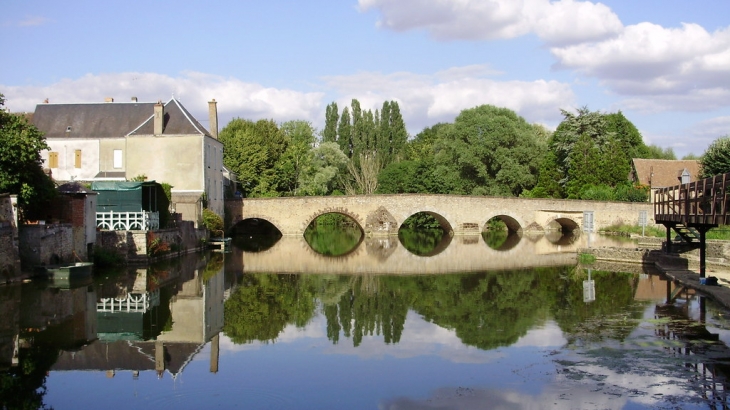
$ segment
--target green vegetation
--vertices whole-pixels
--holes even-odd
[[[641,226],[637,225],[619,224],[621,225],[612,225],[607,227],[603,229],[603,232],[618,234],[625,236],[637,235],[641,235],[643,230],[645,236],[652,237],[666,237],[666,229],[653,226],[649,226],[642,228]]]
[[[273,342],[287,325],[303,326],[311,319],[320,304],[327,322],[327,336],[333,344],[342,343],[341,337],[349,338],[354,346],[360,345],[366,336],[382,335],[386,344],[400,342],[406,315],[411,309],[428,321],[446,329],[452,329],[463,343],[483,349],[493,349],[513,344],[531,328],[553,318],[564,332],[570,345],[607,338],[622,340],[639,324],[646,303],[633,301],[638,277],[630,274],[595,271],[591,273],[597,292],[596,299],[589,303],[584,302],[583,286],[588,274],[584,269],[560,267],[513,271],[423,276],[369,276],[248,274],[225,303],[225,333],[236,343],[248,343],[252,341]]]
[[[700,177],[705,178],[730,172],[730,135],[726,135],[726,136],[716,139],[707,149],[700,159],[701,173]]]
[[[0,93],[0,193],[8,193],[18,195],[21,219],[28,220],[42,219],[46,216],[44,211],[56,194],[55,185],[50,177],[44,173],[42,166],[43,162],[40,154],[41,150],[48,148],[43,134],[22,115],[10,114],[4,110],[4,96]]]
[[[593,264],[596,260],[596,259],[595,255],[590,254],[586,253],[580,253],[578,256],[578,262],[581,264]]]
[[[125,261],[121,255],[114,251],[99,247],[94,250],[93,260],[96,267],[110,267],[124,265]]]
[[[646,202],[650,188],[628,181],[632,158],[676,159],[673,149],[645,144],[638,130],[622,112],[591,111],[586,106],[574,111],[561,110],[564,119],[553,132],[537,124],[531,124],[509,109],[488,105],[478,106],[461,111],[454,121],[435,124],[409,138],[397,101],[387,101],[374,111],[362,107],[356,98],[348,106],[340,107],[334,102],[326,106],[324,128],[319,132],[305,121],[290,121],[278,125],[269,120],[250,121],[238,118],[233,120],[221,131],[220,138],[224,145],[224,164],[239,175],[243,197],[310,195],[426,193],[462,195],[520,196],[530,198],[562,198],[607,201]],[[724,154],[730,145],[721,138],[702,157],[704,172],[718,173],[730,166],[730,154]]]
[[[215,233],[219,232],[223,230],[223,219],[218,215],[212,211],[207,208],[204,208],[202,214],[203,224],[209,232]]]

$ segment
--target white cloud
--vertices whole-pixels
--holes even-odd
[[[646,112],[671,111],[697,111],[712,110],[730,105],[730,83],[727,78],[730,73],[730,28],[710,33],[697,24],[684,24],[678,28],[666,28],[650,23],[641,23],[626,27],[620,35],[603,41],[551,48],[551,52],[558,60],[557,67],[572,69],[586,76],[594,77],[615,94],[631,97],[624,102],[626,107]]]
[[[277,89],[235,79],[196,72],[185,72],[176,77],[154,73],[129,72],[125,73],[89,74],[77,79],[64,79],[56,83],[44,86],[0,86],[7,100],[5,105],[12,111],[34,111],[35,105],[47,98],[54,103],[102,102],[107,97],[115,98],[115,101],[129,101],[133,95],[141,101],[167,100],[174,95],[199,119],[207,118],[207,101],[215,98],[218,103],[219,116],[223,125],[234,116],[250,119],[274,119],[278,121],[297,119],[311,120],[323,115],[322,101],[324,94],[320,92],[304,92],[287,89]]]
[[[207,119],[207,101],[214,98],[218,103],[220,124],[224,127],[231,118],[238,117],[254,120],[272,119],[278,122],[296,119],[311,121],[318,128],[323,127],[325,107],[332,100],[337,101],[340,110],[357,98],[364,109],[379,109],[384,101],[398,100],[405,122],[412,134],[438,122],[452,122],[461,110],[484,104],[489,104],[512,109],[529,121],[555,125],[561,120],[559,108],[573,106],[575,97],[569,85],[555,81],[499,81],[490,77],[497,73],[485,65],[471,65],[463,67],[455,67],[430,75],[402,72],[387,74],[368,72],[323,78],[322,90],[328,88],[333,96],[331,100],[326,100],[324,92],[303,92],[295,90],[274,88],[230,78],[195,72],[185,72],[176,77],[153,73],[112,73],[95,75],[89,74],[77,79],[65,79],[53,84],[41,86],[0,86],[7,100],[6,107],[15,112],[34,111],[35,105],[47,98],[53,103],[100,102],[111,96],[116,102],[127,101],[134,95],[141,101],[167,100],[173,95],[181,101],[197,119]]]
[[[374,109],[385,100],[397,100],[407,124],[412,133],[439,122],[451,122],[462,110],[484,104],[490,104],[511,109],[532,122],[556,124],[561,120],[559,108],[573,106],[575,98],[570,85],[556,81],[500,81],[484,77],[494,73],[485,66],[454,67],[432,75],[404,73],[384,74],[369,72],[346,76],[334,76],[325,78],[327,85],[338,92],[342,97],[336,100],[340,109],[349,104],[352,98],[357,98],[363,108]]]
[[[549,44],[561,44],[602,39],[619,32],[622,26],[617,16],[606,5],[584,1],[564,0],[553,2],[546,0],[359,0],[360,11],[378,10],[380,14],[379,26],[398,31],[417,29],[424,29],[436,38],[443,40],[480,40],[513,38],[533,33]]]

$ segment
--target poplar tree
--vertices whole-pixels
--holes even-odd
[[[350,112],[348,107],[344,107],[340,119],[338,126],[338,135],[337,142],[339,146],[342,151],[348,158],[352,158],[352,129]]]
[[[322,134],[323,138],[323,142],[337,142],[337,131],[339,116],[338,108],[336,102],[333,102],[326,107],[325,127]]]

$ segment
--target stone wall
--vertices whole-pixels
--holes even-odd
[[[20,260],[16,244],[15,231],[14,229],[7,227],[5,228],[0,228],[0,281],[5,282],[10,282],[16,280],[19,276],[21,271],[20,266]]]
[[[17,213],[17,197],[14,195],[4,194],[0,194],[0,281],[7,282],[13,281],[19,278],[21,274],[21,267],[18,248]]]
[[[202,240],[207,238],[207,231],[203,229],[195,229],[193,221],[182,221],[177,223],[177,227],[173,228],[153,231],[110,231],[106,230],[97,232],[96,250],[102,252],[111,252],[120,256],[127,264],[142,264],[152,262],[156,260],[177,256],[202,249],[203,244]],[[154,241],[157,245],[151,246]]]
[[[62,263],[69,263],[74,260],[73,249],[73,227],[69,224],[57,224],[39,225],[22,225],[19,230],[19,252],[23,271],[31,272],[34,266],[43,265],[52,265]]]

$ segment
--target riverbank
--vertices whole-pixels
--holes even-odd
[[[705,271],[705,277],[713,276],[718,278],[718,286],[700,284],[700,263],[698,251],[666,254],[662,248],[662,240],[641,238],[636,248],[583,248],[578,250],[578,254],[589,254],[594,256],[598,265],[613,264],[632,265],[646,273],[657,273],[665,275],[669,280],[695,290],[712,298],[726,308],[730,310],[730,264],[727,257],[727,251],[730,244],[724,241],[708,244]]]

